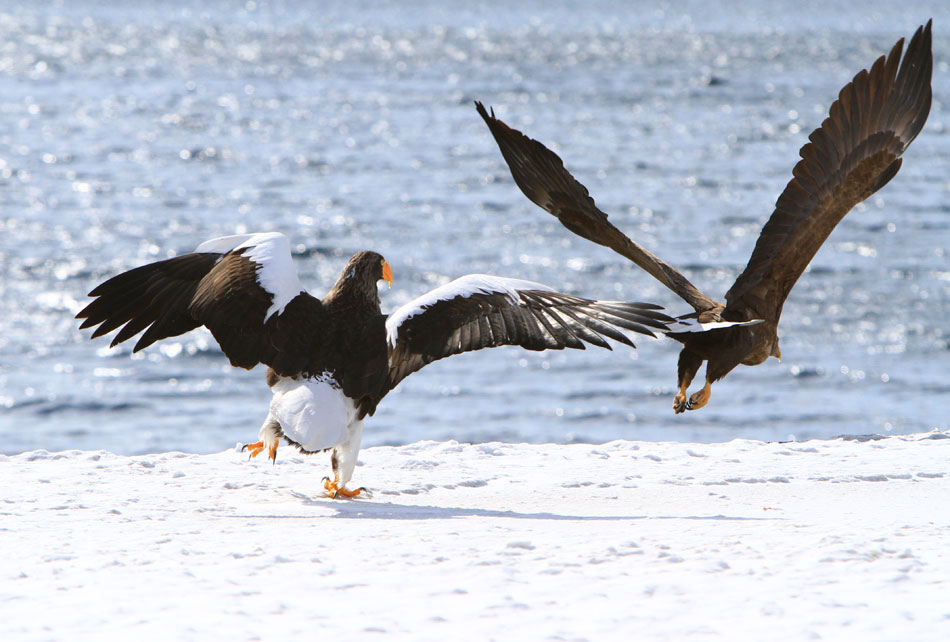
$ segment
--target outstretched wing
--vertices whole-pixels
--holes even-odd
[[[480,102],[476,101],[476,109],[488,126],[498,145],[516,183],[528,199],[555,216],[572,232],[611,249],[628,258],[672,290],[699,312],[716,307],[718,303],[701,292],[681,273],[629,238],[608,221],[607,215],[598,208],[586,188],[567,171],[560,157],[539,142],[506,125],[492,113],[488,113]]]
[[[785,299],[799,277],[840,220],[857,204],[876,192],[895,176],[901,165],[901,156],[923,127],[931,106],[931,77],[932,71],[931,26],[931,21],[916,31],[901,62],[903,39],[898,41],[887,56],[881,56],[868,71],[863,69],[840,92],[823,124],[809,136],[809,142],[799,151],[802,158],[793,170],[794,176],[778,199],[773,213],[761,232],[747,267],[726,295],[727,310],[745,310],[769,320],[778,321]]]
[[[389,347],[389,389],[395,387],[402,379],[433,361],[464,352],[505,345],[515,345],[531,350],[575,348],[585,350],[585,342],[610,349],[605,337],[633,347],[633,343],[619,328],[654,337],[653,329],[662,332],[675,320],[660,312],[659,305],[591,300],[560,293],[536,282],[475,274],[464,276],[414,299],[394,311],[385,322]]]
[[[306,370],[316,351],[324,311],[321,302],[302,290],[293,265],[288,241],[282,234],[271,233],[224,237],[203,243],[192,253],[139,267],[109,279],[90,292],[95,299],[76,315],[84,320],[80,328],[97,327],[92,339],[123,326],[110,345],[116,345],[144,331],[133,349],[138,351],[161,339],[182,334],[203,325],[208,327],[233,365],[249,369],[263,362],[282,375],[291,376]]]

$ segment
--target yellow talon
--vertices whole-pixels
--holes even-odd
[[[708,380],[703,388],[692,395],[686,405],[686,408],[690,410],[695,410],[704,407],[709,401],[711,394],[711,384]]]
[[[242,447],[242,451],[247,450],[250,454],[250,458],[254,458],[264,450],[264,445],[263,441],[250,444],[246,444]],[[268,456],[272,463],[276,463],[276,455],[278,444],[276,443],[268,449]]]
[[[325,477],[324,480],[324,486],[328,493],[328,496],[335,499],[342,497],[347,498],[352,498],[358,496],[365,488],[360,488],[353,490],[349,490],[344,487],[339,486],[338,481],[338,477],[335,476],[334,480],[331,482],[329,478]]]
[[[249,451],[250,455],[249,459],[250,458],[254,458],[263,451],[264,445],[262,441],[251,444],[246,444],[242,447],[242,451],[245,450]]]
[[[674,412],[677,414],[684,412],[687,408],[687,402],[686,398],[685,389],[678,392],[674,398],[673,405]]]

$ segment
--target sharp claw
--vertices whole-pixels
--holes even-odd
[[[705,387],[689,397],[686,403],[686,409],[692,411],[703,408],[708,403],[710,396],[710,385],[708,381]]]
[[[672,406],[675,414],[679,414],[683,413],[686,409],[686,398],[685,391],[681,389],[674,397]]]
[[[262,442],[258,442],[253,444],[244,444],[241,449],[242,452],[246,450],[250,453],[249,460],[257,456],[263,449]]]

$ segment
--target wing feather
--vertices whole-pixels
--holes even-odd
[[[414,299],[392,313],[386,321],[389,350],[389,389],[395,387],[403,378],[432,362],[459,353],[505,345],[514,345],[531,350],[558,349],[584,349],[586,343],[609,349],[608,338],[633,346],[632,342],[617,327],[652,335],[651,328],[664,329],[674,320],[660,312],[658,306],[651,304],[596,301],[559,293],[534,282],[481,275],[468,275]]]
[[[555,216],[572,232],[615,251],[632,261],[672,290],[698,311],[710,309],[720,304],[702,293],[680,272],[625,235],[609,221],[607,215],[597,207],[587,188],[575,179],[565,167],[560,157],[539,142],[510,127],[495,116],[493,110],[490,115],[481,103],[476,101],[476,109],[484,120],[496,141],[517,185],[529,200]]]
[[[144,316],[154,321],[158,315],[152,307],[155,292],[194,291],[195,284],[213,267],[219,256],[207,253],[193,253],[139,267],[118,275],[102,283],[89,293],[96,298],[77,314],[77,318],[85,319],[80,329],[98,326],[92,334],[92,339],[101,336],[135,320],[137,326]],[[172,308],[168,311],[186,315],[186,310]],[[192,329],[201,324],[194,323],[187,329]],[[135,334],[126,334],[126,338]]]
[[[307,369],[318,350],[324,313],[321,302],[300,289],[286,237],[279,234],[250,234],[211,240],[200,245],[198,251],[135,268],[105,281],[90,292],[94,299],[76,317],[84,319],[81,328],[97,327],[91,336],[95,338],[121,327],[111,342],[112,347],[144,331],[132,351],[140,351],[158,340],[182,334],[203,325],[209,329],[233,365],[248,368],[264,362],[282,376],[293,376]]]
[[[726,295],[727,311],[745,311],[745,317],[777,321],[788,293],[831,232],[850,210],[882,187],[896,175],[901,165],[901,156],[920,131],[928,116],[932,99],[931,82],[932,71],[931,26],[930,21],[916,31],[902,60],[903,39],[898,41],[887,56],[879,58],[868,71],[863,69],[840,92],[822,125],[809,136],[809,141],[800,151],[801,159],[793,170],[793,177],[777,200],[774,212],[762,230],[747,266]]]

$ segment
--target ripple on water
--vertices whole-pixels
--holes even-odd
[[[908,17],[936,14],[937,2],[865,3],[827,15],[786,11],[774,0],[735,10],[687,1],[675,11],[632,12],[622,3],[598,0],[579,13],[567,3],[508,3],[489,24],[471,3],[439,3],[407,13],[401,3],[351,2],[317,9],[305,3],[234,7],[215,0],[128,6],[82,1],[11,9],[0,20],[4,80],[0,125],[0,429],[4,452],[82,448],[128,453],[175,450],[211,453],[255,436],[269,403],[262,372],[231,369],[206,331],[154,346],[134,357],[78,331],[73,317],[95,283],[125,269],[189,251],[207,237],[265,229],[289,234],[301,279],[316,294],[324,294],[349,254],[369,247],[385,253],[397,276],[392,288],[381,291],[384,310],[465,272],[489,272],[531,279],[593,297],[656,301],[678,315],[689,307],[629,262],[568,232],[521,196],[471,104],[477,98],[493,106],[501,117],[555,148],[618,227],[687,273],[698,286],[720,298],[743,266],[803,143],[842,83],[916,26]],[[709,407],[684,416],[673,415],[677,344],[637,337],[636,360],[627,348],[541,355],[503,349],[445,360],[410,377],[366,424],[365,444],[400,444],[425,438],[463,441],[554,441],[778,439],[914,431],[947,426],[934,397],[948,394],[950,288],[943,248],[950,247],[945,177],[950,174],[950,139],[933,129],[947,118],[937,100],[928,125],[910,150],[900,175],[860,211],[848,216],[816,258],[786,304],[780,330],[786,363],[737,369],[715,387]],[[938,60],[950,55],[938,37]]]

